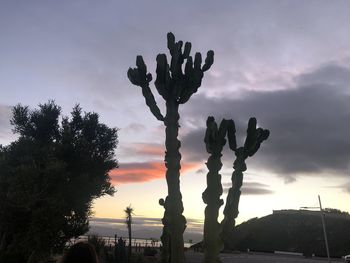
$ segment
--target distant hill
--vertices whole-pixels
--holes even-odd
[[[310,256],[314,254],[318,256],[326,256],[326,252],[320,212],[309,211],[305,210],[277,210],[273,214],[260,218],[255,218],[241,224],[236,227],[229,242],[225,245],[225,249],[245,251],[249,249],[253,251],[264,251],[268,252],[279,251],[300,252]],[[350,216],[346,213],[334,213],[329,210],[325,217],[330,253],[332,257],[339,257],[350,253]]]

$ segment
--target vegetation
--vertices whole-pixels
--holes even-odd
[[[126,223],[128,230],[129,243],[128,250],[128,257],[130,263],[130,260],[132,252],[132,233],[131,231],[132,217],[134,209],[133,209],[130,204],[124,211],[125,213]]]
[[[162,221],[164,225],[162,242],[169,240],[165,236],[170,236],[170,261],[179,263],[184,262],[184,246],[183,233],[186,227],[186,220],[182,214],[184,210],[180,188],[180,165],[181,155],[179,151],[181,144],[178,139],[179,121],[179,105],[187,102],[194,93],[196,93],[201,84],[204,73],[212,66],[214,59],[214,51],[208,51],[203,67],[201,53],[196,53],[194,59],[190,55],[191,47],[191,43],[186,42],[184,46],[182,41],[175,42],[175,37],[172,33],[168,33],[167,38],[167,46],[170,52],[171,60],[169,65],[165,54],[159,54],[157,57],[157,62],[155,86],[158,92],[166,102],[166,115],[164,117],[157,105],[149,85],[152,79],[152,75],[147,72],[147,68],[143,60],[142,56],[137,56],[136,63],[137,68],[129,68],[127,75],[132,84],[140,86],[147,105],[155,117],[165,125],[166,141],[165,164],[167,169],[166,173],[166,177],[168,188],[168,195],[164,201],[166,205],[163,206],[166,210]],[[162,253],[169,251],[169,243],[163,243],[164,248]],[[163,260],[167,258],[167,256],[162,256]]]
[[[31,110],[25,106],[18,105],[14,107],[12,120],[13,130],[18,135],[18,139],[7,146],[0,146],[0,261],[9,262],[11,257],[16,262],[39,262],[43,259],[48,258],[50,254],[62,250],[66,242],[71,238],[84,234],[88,229],[88,218],[91,214],[91,206],[93,199],[107,194],[113,195],[115,190],[107,173],[118,165],[113,152],[117,144],[117,129],[108,127],[100,123],[98,113],[83,113],[79,106],[74,107],[70,118],[61,116],[61,109],[52,101],[45,104],[39,105],[39,109]]]
[[[94,246],[95,250],[97,255],[101,262],[106,256],[106,241],[102,238],[95,234],[88,236],[88,243],[89,243]]]

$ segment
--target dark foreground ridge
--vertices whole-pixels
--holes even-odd
[[[301,210],[277,210],[273,214],[260,218],[254,218],[237,226],[232,233],[230,240],[225,245],[225,249],[232,250],[247,251],[247,249],[254,251],[262,251],[266,252],[281,251],[297,252],[302,253],[306,256],[310,256],[314,254],[317,256],[326,256],[326,252],[321,219],[320,212]],[[340,257],[350,253],[350,218],[349,214],[343,213],[326,213],[325,218],[329,246],[331,257]]]

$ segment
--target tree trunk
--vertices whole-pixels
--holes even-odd
[[[184,253],[184,246],[183,233],[186,227],[186,219],[182,214],[184,210],[182,200],[182,196],[180,190],[180,182],[179,178],[180,174],[180,164],[181,156],[179,149],[181,145],[179,140],[177,139],[179,126],[179,115],[178,111],[179,105],[175,100],[170,99],[166,101],[166,107],[167,111],[165,119],[166,133],[166,142],[165,165],[167,169],[166,173],[166,177],[168,188],[168,199],[167,197],[168,205],[164,208],[169,210],[167,214],[169,215],[170,250],[170,263],[180,263],[185,262]]]
[[[132,243],[131,239],[132,235],[131,230],[131,222],[129,222],[128,225],[128,230],[129,240],[128,255],[128,261],[129,263],[131,259],[132,249]]]

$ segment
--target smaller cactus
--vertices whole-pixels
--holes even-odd
[[[219,172],[222,166],[221,157],[223,148],[226,143],[225,135],[228,135],[229,143],[231,149],[234,150],[236,146],[235,133],[235,126],[233,120],[222,120],[219,129],[213,117],[208,117],[207,122],[206,121],[207,127],[204,141],[205,141],[207,152],[211,154],[206,164],[209,171],[207,175],[207,187],[202,196],[203,202],[207,205],[205,209],[204,236],[203,240],[204,252],[204,263],[221,262],[218,256],[223,247],[223,243],[220,235],[221,231],[221,227],[217,220],[220,208],[223,204],[223,200],[220,197],[223,191],[221,181],[221,175]]]
[[[256,118],[250,118],[247,131],[247,136],[243,147],[236,148],[235,125],[233,120],[222,120],[219,129],[213,117],[208,117],[206,125],[207,127],[205,137],[206,150],[210,155],[206,164],[209,171],[207,175],[207,187],[201,196],[206,205],[205,213],[203,245],[204,249],[204,263],[220,262],[219,255],[220,251],[224,248],[224,243],[229,240],[231,232],[235,225],[235,220],[238,215],[238,207],[241,191],[240,191],[243,181],[243,172],[247,170],[245,160],[255,154],[263,141],[269,137],[269,131],[261,128],[256,128]],[[230,149],[235,152],[236,158],[233,166],[234,170],[232,176],[232,186],[229,190],[226,203],[224,210],[224,220],[220,223],[217,222],[220,207],[224,204],[221,198],[223,190],[221,182],[221,176],[219,172],[222,167],[221,157],[223,148],[226,143],[226,135],[228,140]]]
[[[246,171],[247,167],[245,162],[247,158],[253,156],[257,151],[260,147],[262,142],[268,138],[270,133],[269,131],[261,128],[256,128],[257,122],[255,118],[250,118],[248,123],[247,136],[243,147],[238,147],[235,151],[236,158],[233,165],[234,170],[231,177],[232,185],[228,192],[226,203],[224,210],[224,218],[221,223],[222,227],[222,237],[225,243],[230,237],[230,235],[235,225],[235,220],[237,217],[239,212],[238,208],[241,191],[240,191],[243,181],[243,172]]]

